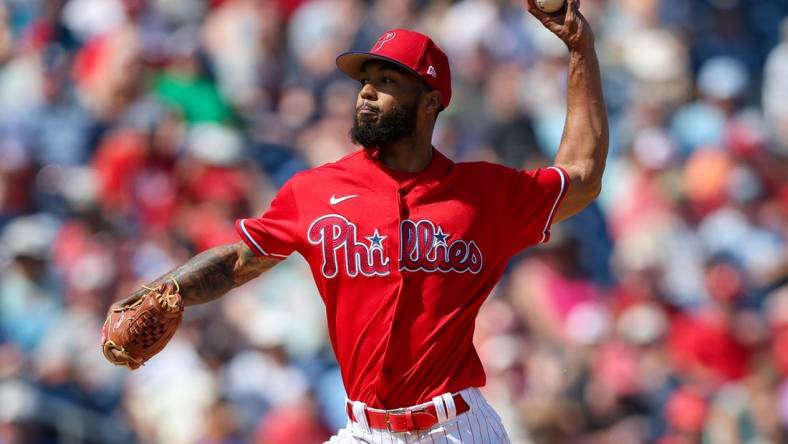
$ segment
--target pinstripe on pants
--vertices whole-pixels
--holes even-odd
[[[415,432],[391,433],[385,430],[374,429],[368,430],[358,423],[350,422],[325,444],[455,444],[459,443],[468,444],[511,444],[508,436],[504,429],[499,416],[486,401],[477,388],[469,388],[461,391],[461,395],[470,407],[467,412],[436,425],[432,429]]]

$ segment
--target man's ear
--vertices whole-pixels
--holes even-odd
[[[432,90],[424,94],[425,100],[426,109],[431,112],[434,112],[436,116],[440,111],[442,107],[442,94],[436,90]]]

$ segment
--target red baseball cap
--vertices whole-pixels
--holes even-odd
[[[337,68],[358,81],[362,66],[368,60],[384,60],[398,65],[424,80],[432,89],[440,91],[442,95],[442,105],[445,109],[450,102],[451,94],[451,76],[448,58],[444,52],[426,35],[408,29],[393,29],[382,34],[369,52],[347,52],[336,57]]]

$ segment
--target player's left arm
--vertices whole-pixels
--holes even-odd
[[[601,182],[607,156],[609,135],[607,114],[604,102],[599,65],[594,47],[594,36],[588,23],[579,10],[579,0],[568,0],[564,11],[557,14],[547,14],[539,10],[532,0],[527,0],[529,12],[542,22],[542,24],[564,41],[569,50],[567,113],[564,131],[559,149],[555,159],[555,165],[564,169],[568,174],[569,184],[567,193],[557,211],[554,221],[560,221],[568,218],[579,212],[595,199],[601,191]]]

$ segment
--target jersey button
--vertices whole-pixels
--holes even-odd
[[[383,371],[385,375],[390,376],[392,373],[392,368],[388,366],[386,367],[384,367]]]

